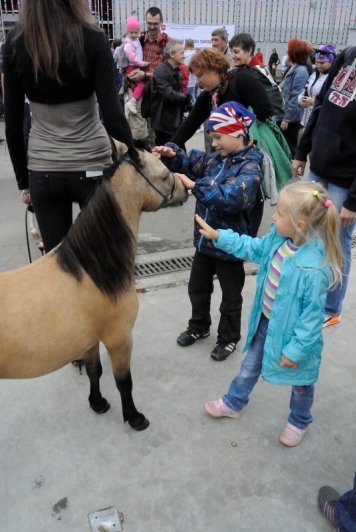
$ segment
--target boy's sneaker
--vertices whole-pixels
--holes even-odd
[[[298,445],[303,439],[307,429],[301,429],[295,426],[290,423],[287,423],[279,438],[280,443],[288,447],[293,447]]]
[[[177,339],[177,342],[180,346],[185,347],[191,345],[196,341],[200,339],[208,337],[210,335],[210,331],[209,330],[203,333],[197,332],[194,331],[189,328],[188,329],[180,334]]]
[[[241,411],[235,411],[231,409],[225,405],[222,398],[205,403],[204,405],[204,409],[206,413],[215,418],[226,417],[238,419],[241,415]]]
[[[128,101],[127,106],[127,108],[132,114],[137,115],[137,101],[133,98],[132,98]]]
[[[341,316],[339,315],[326,315],[323,325],[323,329],[324,328],[340,323],[341,319]]]
[[[235,350],[237,345],[237,342],[218,342],[215,347],[211,353],[211,358],[216,361],[223,361],[227,359]]]
[[[335,515],[335,509],[339,499],[340,495],[335,489],[329,486],[324,486],[319,490],[318,499],[318,504],[321,511],[326,518],[329,522],[334,528],[334,530],[338,530]]]

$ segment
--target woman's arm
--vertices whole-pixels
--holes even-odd
[[[28,188],[27,154],[23,135],[24,101],[25,95],[20,82],[14,73],[13,58],[13,51],[10,38],[7,41],[3,46],[4,62],[4,97],[5,125],[6,137],[10,156],[19,189],[22,190]]]
[[[298,95],[302,92],[305,85],[308,79],[308,72],[305,66],[297,66],[295,71],[292,75],[293,77],[290,94],[288,99],[285,103],[285,111],[284,115],[283,120],[288,122],[295,121],[294,118],[296,110],[298,107]]]
[[[183,123],[174,134],[171,140],[173,142],[179,146],[183,147],[186,141],[190,139],[194,135],[197,130],[210,115],[211,109],[211,94],[207,91],[203,91],[198,97],[190,113]]]

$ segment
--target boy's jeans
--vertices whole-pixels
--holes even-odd
[[[233,380],[230,385],[228,393],[223,398],[224,403],[230,408],[236,411],[240,411],[246,406],[249,401],[249,396],[257,381],[261,373],[263,352],[269,320],[261,313],[261,318],[256,332],[246,356],[241,365],[240,372]],[[313,403],[314,391],[314,384],[307,386],[292,386],[292,390],[290,402],[290,413],[288,419],[289,422],[300,429],[304,429],[312,422],[311,407]]]
[[[329,291],[326,302],[325,308],[326,314],[331,315],[341,314],[342,308],[342,303],[346,292],[351,264],[352,240],[352,236],[356,221],[355,223],[349,225],[345,228],[342,228],[340,232],[340,241],[343,254],[342,269],[342,283],[337,286],[336,289]],[[310,171],[308,178],[309,181],[316,181],[323,185],[328,191],[330,198],[333,202],[339,213],[348,195],[349,190],[345,188],[339,187],[334,184],[329,182]]]

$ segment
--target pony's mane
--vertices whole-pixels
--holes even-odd
[[[72,275],[80,282],[85,271],[100,290],[115,301],[118,293],[127,288],[132,279],[134,268],[135,252],[133,235],[124,218],[110,182],[112,176],[123,161],[123,159],[116,160],[102,178],[98,182],[92,194],[88,199],[85,206],[78,216],[59,246],[56,251],[57,262],[64,271]],[[129,156],[138,164],[139,156],[138,151],[129,148]]]

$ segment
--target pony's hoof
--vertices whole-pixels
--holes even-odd
[[[148,428],[149,424],[150,424],[148,420],[143,414],[139,414],[138,416],[133,419],[128,421],[131,427],[132,428],[137,431],[142,431]]]
[[[90,403],[90,407],[98,414],[103,414],[107,412],[110,408],[111,406],[109,402],[105,399],[103,398],[98,404]]]

